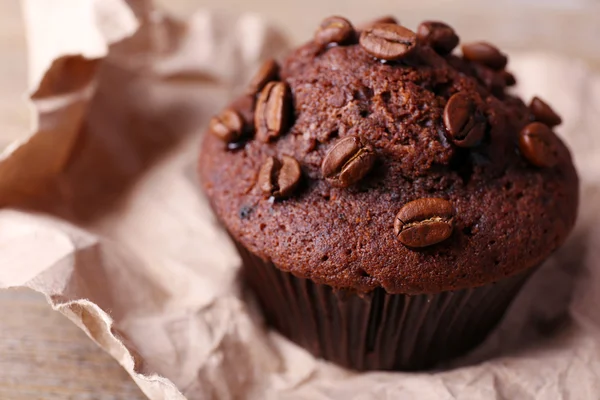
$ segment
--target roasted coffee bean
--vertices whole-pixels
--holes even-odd
[[[511,73],[507,71],[502,71],[502,75],[504,79],[505,83],[505,85],[509,87],[517,84],[517,81],[514,75]]]
[[[387,60],[397,60],[410,54],[415,49],[417,40],[415,33],[408,29],[399,25],[386,23],[388,24],[377,24],[368,28],[361,33],[359,41],[361,46],[371,55],[380,59]]]
[[[259,188],[264,194],[271,195],[276,191],[276,184],[277,180],[276,173],[281,167],[281,163],[277,159],[273,157],[268,157],[265,161],[261,167],[258,174],[257,183]]]
[[[298,161],[292,157],[283,155],[280,161],[273,157],[269,157],[264,163],[261,168],[258,175],[258,186],[265,195],[279,199],[289,197],[297,188],[300,182],[302,173]]]
[[[263,142],[267,142],[280,136],[287,127],[288,118],[291,100],[288,85],[282,82],[269,82],[262,91],[257,101],[255,109],[255,119],[256,137]]]
[[[326,18],[320,25],[315,33],[314,40],[317,44],[326,45],[333,43],[338,44],[344,44],[350,42],[355,36],[355,31],[351,23],[344,18],[337,16],[331,16],[333,17]]]
[[[459,147],[473,147],[480,143],[484,136],[487,125],[486,119],[480,111],[472,98],[467,94],[463,92],[458,92],[449,99],[445,107],[443,115],[444,124],[451,140]]]
[[[418,26],[417,33],[417,37],[420,44],[428,45],[441,55],[446,55],[452,52],[452,50],[459,44],[459,38],[456,34],[453,28],[444,23],[435,21],[425,21]]]
[[[212,133],[227,143],[235,142],[242,135],[244,123],[240,114],[228,108],[219,115],[212,118],[209,124],[209,128]]]
[[[522,155],[533,165],[539,167],[551,167],[557,164],[559,159],[558,139],[548,126],[539,122],[534,122],[529,124],[520,132],[519,143],[519,148]]]
[[[322,174],[333,186],[342,188],[351,186],[361,180],[371,169],[375,160],[375,155],[371,147],[363,142],[358,137],[352,136],[340,140],[331,148],[325,157],[322,164]]]
[[[474,69],[476,74],[479,79],[493,94],[498,95],[502,94],[506,88],[506,84],[504,76],[500,72],[492,70],[484,65],[476,64]]]
[[[398,239],[405,245],[409,247],[418,248],[426,247],[436,244],[445,240],[451,236],[453,229],[454,210],[452,205],[448,200],[437,198],[423,198],[405,204],[398,213],[394,222],[394,232]]]
[[[387,16],[383,16],[379,18],[370,21],[364,24],[360,25],[359,30],[364,30],[377,24],[399,24],[399,21],[394,17],[389,15]]]
[[[475,43],[466,44],[462,46],[463,57],[467,60],[483,64],[495,70],[501,70],[506,67],[508,60],[507,56],[502,53],[494,46],[488,43],[482,42],[477,42]]]
[[[258,93],[262,91],[266,84],[272,81],[278,80],[279,76],[280,67],[278,63],[273,59],[267,59],[262,65],[252,79],[247,89],[246,93],[253,95]]]
[[[562,124],[562,118],[545,102],[538,97],[534,97],[530,103],[529,107],[536,121],[540,122],[552,127]]]

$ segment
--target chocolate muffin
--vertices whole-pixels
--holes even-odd
[[[482,341],[499,320],[525,281],[565,240],[575,222],[578,204],[578,178],[567,148],[551,129],[562,121],[547,103],[536,97],[529,105],[506,91],[516,80],[506,69],[507,57],[493,45],[482,42],[462,45],[462,56],[453,53],[460,40],[452,28],[442,22],[422,22],[416,33],[388,19],[357,30],[343,17],[330,17],[319,26],[313,40],[293,51],[282,64],[267,60],[243,95],[212,120],[199,157],[199,175],[211,205],[242,253],[244,277],[257,296],[269,324],[317,356],[357,370],[412,370],[426,368],[463,353]]]

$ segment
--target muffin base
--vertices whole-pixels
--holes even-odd
[[[421,370],[433,367],[438,363],[458,356],[481,343],[500,320],[513,299],[534,270],[530,270],[495,283],[475,288],[431,294],[416,295],[390,294],[379,288],[368,294],[360,295],[297,277],[256,256],[237,243],[243,262],[243,276],[256,295],[268,323],[294,342],[311,352],[315,356],[354,370]]]

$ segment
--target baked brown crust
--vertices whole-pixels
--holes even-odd
[[[518,150],[519,131],[535,118],[522,100],[507,94],[497,78],[506,73],[452,55],[442,56],[426,45],[419,45],[410,57],[396,62],[383,62],[372,57],[355,41],[347,45],[327,47],[311,42],[293,51],[282,65],[281,78],[291,89],[294,111],[289,129],[276,140],[268,143],[250,139],[240,149],[232,150],[214,135],[205,135],[199,159],[199,172],[203,187],[217,215],[233,237],[256,255],[297,276],[334,287],[366,292],[382,286],[388,293],[421,294],[475,287],[499,280],[538,265],[563,243],[575,222],[578,203],[578,179],[568,148],[558,140],[558,163],[550,168],[539,168],[528,163]],[[442,198],[450,201],[455,209],[453,233],[447,240],[429,247],[415,249],[404,246],[394,235],[394,218],[404,204],[420,198]],[[375,165],[361,181],[348,188],[335,188],[322,176],[321,163],[329,150],[339,139],[355,135],[366,141],[376,154]],[[487,120],[487,131],[481,143],[468,149],[459,147],[450,140],[444,124],[444,108],[450,97],[459,91],[469,94]],[[266,158],[292,156],[301,164],[303,178],[297,192],[285,200],[268,201],[257,186],[258,171]]]

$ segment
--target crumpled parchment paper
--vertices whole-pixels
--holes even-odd
[[[146,0],[24,0],[30,52],[30,95],[35,124],[29,138],[8,148],[0,157],[0,240],[0,288],[29,287],[44,294],[54,309],[64,314],[121,364],[150,399],[557,399],[597,399],[600,389],[600,202],[600,76],[581,63],[546,54],[516,54],[509,65],[521,80],[519,90],[527,99],[537,93],[560,110],[566,122],[558,131],[572,147],[582,179],[582,197],[579,224],[568,242],[528,284],[497,331],[476,351],[442,370],[425,373],[353,373],[316,359],[265,327],[251,297],[238,282],[239,257],[209,209],[196,183],[195,166],[199,139],[210,116],[232,96],[266,56],[278,56],[287,48],[285,39],[256,15],[228,16],[199,12],[183,23],[156,11]]]

